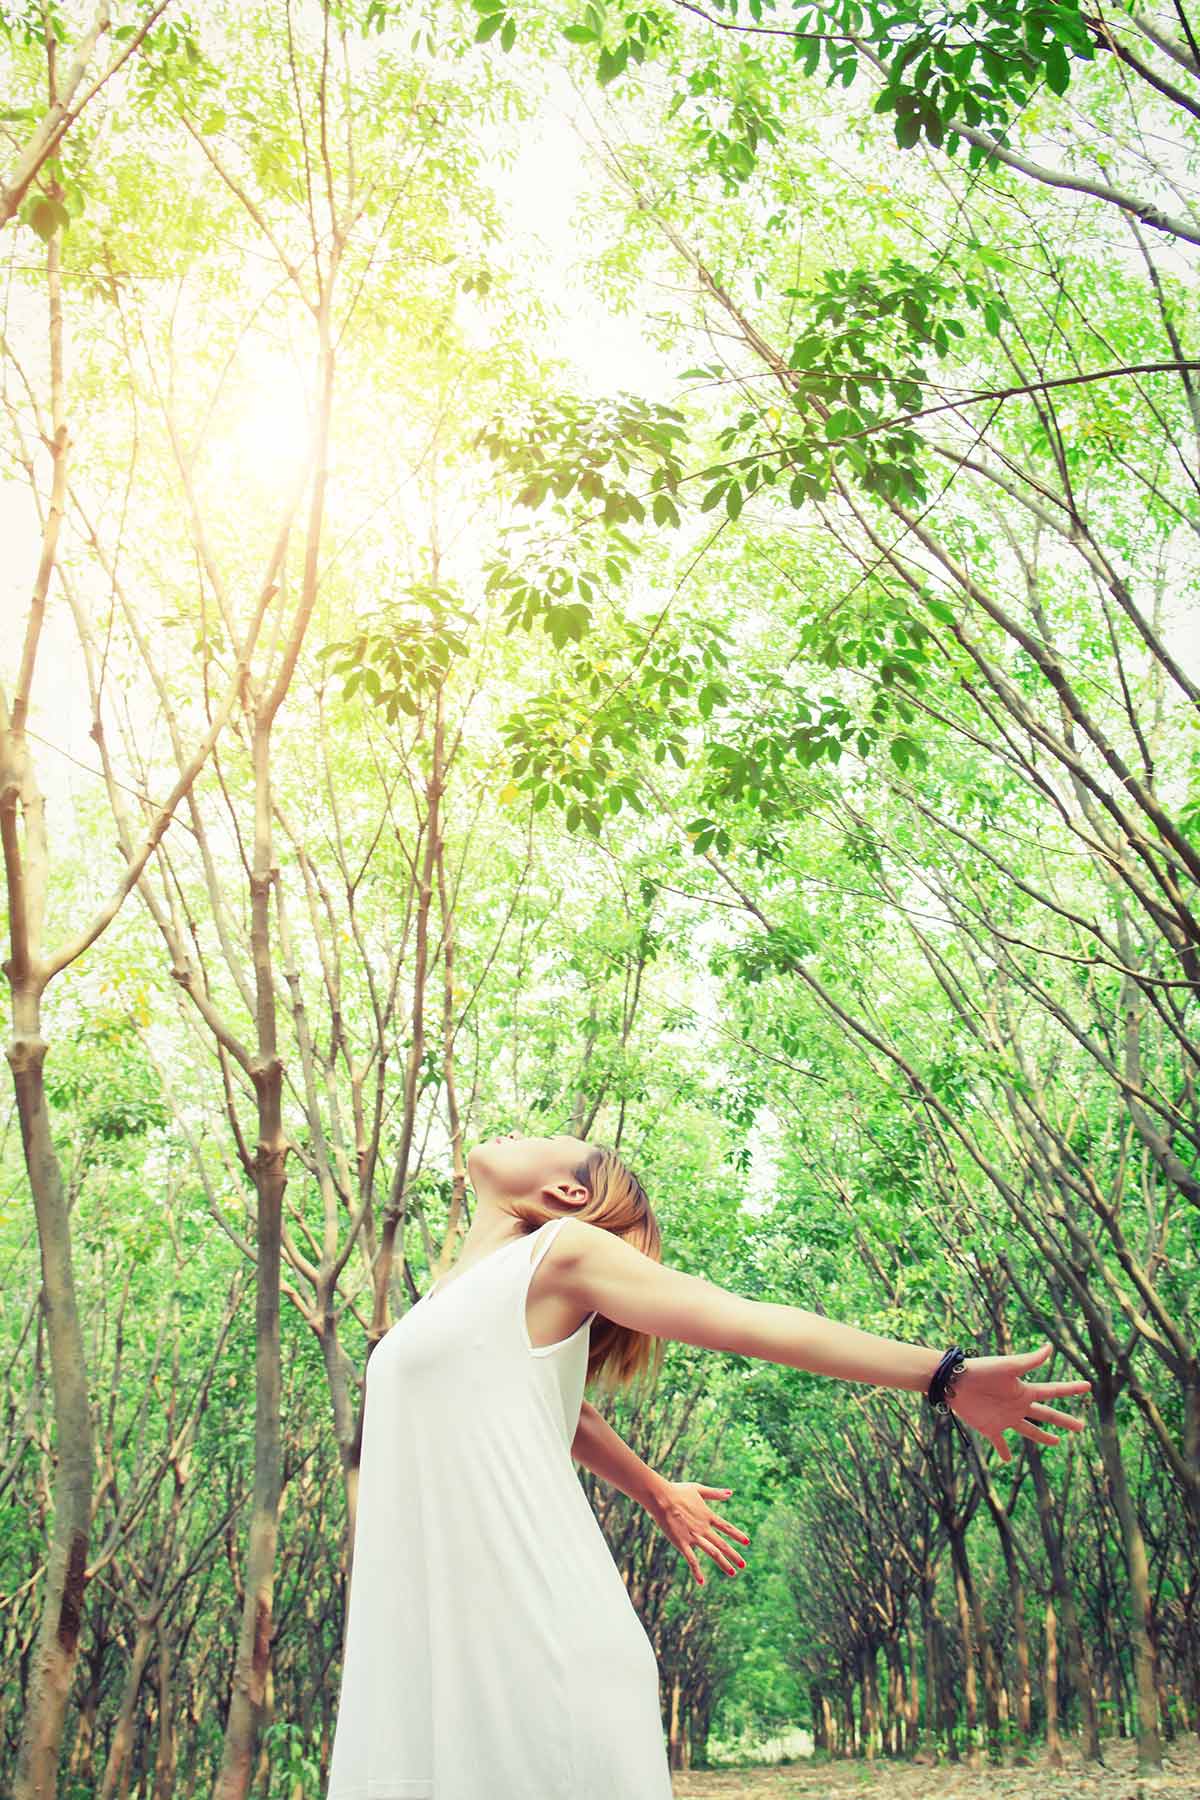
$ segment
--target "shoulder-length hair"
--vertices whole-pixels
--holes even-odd
[[[661,1232],[641,1182],[614,1150],[595,1146],[572,1175],[587,1190],[588,1200],[569,1209],[569,1215],[619,1236],[654,1261],[661,1261]],[[598,1313],[591,1326],[586,1382],[613,1394],[640,1382],[650,1389],[657,1383],[663,1358],[664,1340],[611,1321]],[[524,1202],[513,1210],[534,1230],[550,1218],[568,1216],[566,1211]]]

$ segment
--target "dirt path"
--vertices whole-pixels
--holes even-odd
[[[1058,1774],[1041,1765],[1030,1768],[982,1768],[973,1771],[949,1764],[934,1768],[894,1762],[809,1765],[801,1761],[786,1766],[731,1772],[676,1773],[673,1785],[675,1800],[834,1800],[996,1800],[1161,1800],[1200,1800],[1200,1744],[1194,1736],[1167,1747],[1162,1774],[1138,1777],[1133,1743],[1111,1740],[1104,1743],[1105,1768],[1086,1767],[1069,1753],[1066,1768]]]

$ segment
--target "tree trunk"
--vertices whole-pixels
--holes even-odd
[[[50,579],[54,571],[67,488],[67,466],[60,235],[55,233],[47,247],[53,477],[43,525],[41,549],[11,710],[0,694],[0,829],[5,869],[10,955],[4,966],[12,997],[12,1032],[8,1049],[26,1168],[33,1200],[41,1267],[41,1301],[49,1347],[57,1458],[53,1527],[16,1761],[13,1800],[42,1800],[56,1792],[60,1749],[79,1642],[91,1522],[93,1443],[85,1352],[77,1306],[64,1182],[52,1138],[45,1094],[41,1001],[48,974],[43,961],[42,930],[48,866],[43,803],[28,752],[26,721]],[[61,202],[62,188],[54,181],[50,195]],[[56,100],[50,63],[50,102]]]
[[[830,1749],[824,1707],[824,1696],[820,1685],[814,1682],[810,1684],[809,1697],[813,1739],[815,1753],[827,1753]]]
[[[880,1702],[876,1645],[872,1641],[860,1650],[860,1663],[863,1704],[863,1742],[862,1753],[868,1761],[874,1761],[878,1752],[880,1723]]]
[[[1033,1441],[1027,1440],[1024,1447],[1034,1481],[1040,1526],[1051,1574],[1052,1598],[1061,1612],[1065,1631],[1069,1675],[1082,1711],[1082,1751],[1085,1761],[1102,1762],[1098,1719],[1090,1663],[1084,1643],[1072,1592],[1067,1578],[1061,1540],[1054,1514],[1053,1499],[1039,1450]]]
[[[921,1721],[920,1667],[916,1637],[910,1623],[907,1629],[907,1677],[905,1701],[905,1736],[901,1753],[910,1756],[914,1754],[920,1741]]]
[[[1095,1387],[1097,1433],[1114,1508],[1119,1520],[1131,1592],[1131,1633],[1137,1705],[1137,1761],[1140,1774],[1161,1770],[1162,1754],[1158,1712],[1158,1689],[1150,1576],[1144,1536],[1125,1472],[1115,1417],[1116,1391],[1109,1363],[1098,1357]]]
[[[174,1720],[173,1675],[169,1640],[164,1622],[159,1618],[157,1675],[158,1683],[158,1729],[152,1800],[170,1800],[174,1791],[177,1766],[177,1748]]]
[[[951,1534],[950,1543],[958,1617],[964,1660],[964,1694],[967,1742],[967,1762],[969,1767],[977,1767],[979,1760],[978,1731],[978,1696],[975,1663],[974,1628],[965,1561],[960,1542]]]
[[[668,1727],[668,1764],[673,1771],[682,1767],[681,1757],[682,1753],[680,1725],[680,1683],[677,1675],[673,1673],[670,1677]]]
[[[925,1688],[921,1747],[936,1759],[939,1722],[938,1706],[940,1687],[932,1580],[922,1579],[919,1591],[919,1601],[923,1628]]]
[[[1064,1763],[1058,1716],[1058,1671],[1057,1624],[1053,1594],[1047,1601],[1045,1617],[1044,1697],[1046,1717],[1046,1755],[1049,1766],[1055,1770],[1061,1770]]]
[[[143,1674],[155,1635],[155,1622],[153,1618],[140,1617],[136,1620],[134,1644],[126,1672],[99,1793],[98,1800],[110,1800],[123,1780],[133,1743],[135,1711]]]
[[[59,1755],[77,1654],[85,1587],[90,1528],[94,1453],[85,1350],[76,1299],[66,1194],[51,1136],[44,1086],[45,1043],[40,1034],[40,995],[28,989],[13,994],[14,1030],[8,1051],[38,1232],[42,1287],[41,1298],[50,1357],[57,1459],[52,1536],[46,1566],[41,1615],[33,1651],[13,1791],[14,1800],[40,1800],[56,1792]]]
[[[256,1098],[259,1136],[254,1162],[256,1198],[255,1471],[238,1645],[220,1767],[213,1800],[244,1800],[251,1781],[255,1749],[268,1699],[279,1500],[281,1491],[280,1366],[280,1286],[282,1211],[286,1179],[287,1146],[282,1115],[282,1063],[278,1054],[270,930],[270,895],[276,874],[272,860],[270,757],[271,715],[264,712],[256,721],[254,740],[255,800],[255,840],[251,887],[251,925],[256,995],[257,1054],[252,1070]]]

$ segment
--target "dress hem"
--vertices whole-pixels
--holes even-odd
[[[435,1800],[434,1782],[429,1779],[384,1779],[346,1785],[330,1790],[326,1800]]]

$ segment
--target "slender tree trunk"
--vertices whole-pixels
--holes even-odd
[[[917,1640],[910,1621],[907,1631],[907,1676],[905,1706],[905,1735],[902,1752],[910,1757],[914,1754],[920,1742],[921,1720],[920,1667]]]
[[[174,1792],[177,1767],[177,1746],[174,1722],[173,1672],[169,1639],[166,1628],[160,1616],[158,1632],[157,1678],[159,1699],[158,1708],[158,1728],[152,1800],[170,1800]]]
[[[985,1464],[978,1458],[977,1469],[985,1501],[996,1529],[1004,1559],[1012,1616],[1013,1646],[1015,1665],[1015,1717],[1021,1748],[1028,1747],[1032,1734],[1032,1692],[1029,1644],[1024,1588],[1020,1572],[1011,1522]]]
[[[34,1645],[13,1792],[14,1800],[43,1800],[56,1792],[58,1763],[81,1626],[90,1530],[94,1450],[84,1343],[77,1304],[66,1193],[51,1135],[44,1084],[45,1042],[41,1034],[40,995],[31,985],[13,993],[13,1032],[8,1051],[39,1241],[43,1309],[50,1358],[57,1456],[52,1534],[46,1566],[41,1617]]]
[[[1055,1770],[1061,1770],[1064,1762],[1058,1712],[1058,1668],[1057,1623],[1053,1594],[1047,1600],[1045,1620],[1044,1698],[1046,1718],[1046,1753],[1049,1766]]]
[[[257,1053],[252,1070],[258,1117],[258,1142],[254,1159],[256,1199],[255,1469],[239,1636],[221,1763],[213,1800],[244,1800],[251,1780],[256,1743],[266,1709],[273,1628],[273,1602],[281,1475],[280,1273],[282,1216],[287,1148],[282,1115],[282,1063],[278,1054],[276,1012],[270,933],[271,891],[274,880],[270,770],[271,713],[264,707],[255,722],[253,751],[255,779],[255,838],[251,885],[251,930],[255,978]]]
[[[1131,1592],[1132,1627],[1131,1633],[1137,1708],[1137,1756],[1139,1772],[1148,1773],[1161,1769],[1162,1754],[1159,1721],[1157,1667],[1153,1632],[1153,1607],[1148,1560],[1143,1532],[1128,1483],[1116,1425],[1115,1406],[1116,1394],[1109,1365],[1098,1357],[1095,1388],[1097,1432],[1113,1505],[1120,1525]]]
[[[55,567],[66,494],[68,436],[65,409],[60,239],[57,232],[47,247],[52,440],[52,478],[39,559],[11,710],[0,696],[0,828],[5,868],[10,954],[4,966],[12,997],[11,1036],[7,1049],[39,1242],[42,1305],[49,1348],[57,1455],[53,1526],[16,1762],[13,1800],[44,1800],[56,1791],[59,1756],[79,1642],[91,1522],[93,1443],[85,1352],[77,1305],[66,1196],[47,1111],[41,1005],[47,974],[43,964],[42,931],[48,864],[43,805],[28,750],[26,723],[49,587]],[[56,104],[53,50],[48,27],[49,104]],[[54,182],[50,194],[61,201],[62,191]]]
[[[932,1580],[922,1580],[919,1593],[924,1645],[925,1686],[922,1745],[936,1760],[939,1723],[940,1680]]]
[[[860,1652],[860,1674],[863,1704],[863,1753],[868,1761],[874,1761],[878,1752],[880,1725],[880,1700],[878,1680],[877,1649],[873,1642],[863,1646]]]
[[[669,1690],[668,1740],[668,1760],[670,1768],[673,1770],[681,1768],[680,1705],[680,1686],[678,1676],[672,1673]]]
[[[1102,1762],[1098,1720],[1091,1668],[1064,1562],[1062,1544],[1054,1514],[1053,1498],[1040,1453],[1033,1441],[1026,1441],[1025,1448],[1035,1486],[1040,1527],[1050,1569],[1053,1601],[1061,1613],[1065,1630],[1069,1674],[1082,1714],[1082,1750],[1085,1761]]]
[[[841,1680],[841,1705],[843,1754],[849,1758],[857,1753],[853,1684],[851,1674],[848,1668],[843,1668]]]
[[[121,1696],[99,1792],[98,1800],[111,1800],[119,1785],[124,1783],[127,1765],[133,1745],[135,1711],[144,1671],[155,1637],[155,1620],[151,1617],[139,1616],[136,1621],[133,1649],[125,1673]]]
[[[814,1753],[827,1753],[829,1748],[824,1708],[824,1697],[820,1684],[813,1682],[810,1686],[809,1693],[814,1749]]]
[[[974,1627],[968,1586],[969,1582],[961,1542],[951,1533],[950,1543],[959,1626],[964,1660],[964,1694],[967,1741],[967,1762],[969,1767],[976,1767],[979,1761],[978,1730],[978,1694],[975,1662]]]
[[[417,906],[411,1013],[411,1039],[406,1063],[403,1094],[403,1109],[389,1199],[384,1216],[374,1274],[374,1299],[370,1336],[373,1343],[387,1330],[388,1298],[397,1236],[402,1233],[405,1216],[410,1155],[415,1132],[418,1097],[426,1043],[426,989],[429,973],[429,936],[441,822],[441,805],[444,789],[444,738],[443,695],[440,689],[435,693],[430,772],[426,785],[425,841],[421,861]]]

